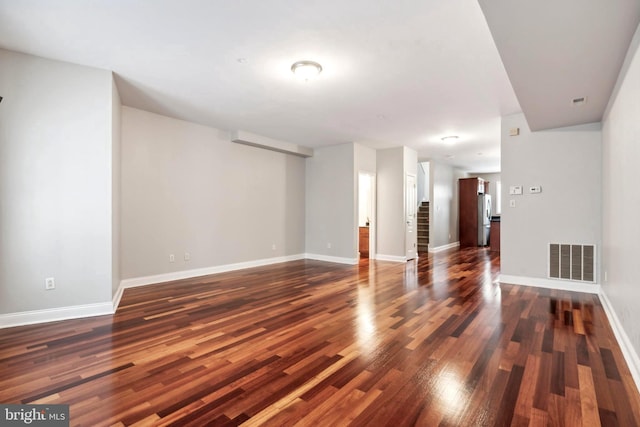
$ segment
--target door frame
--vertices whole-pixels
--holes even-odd
[[[365,178],[369,180],[369,193],[370,211],[371,215],[369,218],[369,259],[375,259],[376,255],[377,226],[376,209],[377,205],[376,194],[377,196],[376,185],[376,173],[365,171],[358,171],[358,189],[357,193],[358,201],[357,206],[358,208],[356,216],[356,236],[360,236],[358,232],[360,212],[360,182],[361,178]],[[359,241],[357,241],[356,247],[359,247]]]
[[[418,257],[417,250],[417,178],[416,174],[406,173],[404,181],[404,210],[405,232],[405,257],[407,261]],[[412,178],[413,182],[413,188],[409,189],[409,178]],[[412,197],[409,197],[409,191],[411,191]],[[409,231],[411,227],[413,231]],[[412,234],[410,239],[410,233]]]

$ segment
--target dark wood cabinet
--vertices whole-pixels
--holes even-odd
[[[359,247],[360,257],[367,258],[369,257],[369,227],[359,227]]]
[[[500,252],[500,220],[491,220],[490,237],[490,250],[493,252]]]
[[[474,247],[478,246],[478,220],[479,216],[478,211],[478,194],[488,193],[489,182],[479,178],[463,178],[459,180],[459,239],[461,247]]]

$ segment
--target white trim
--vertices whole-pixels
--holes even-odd
[[[407,260],[406,256],[397,256],[381,254],[376,254],[375,257],[376,260],[384,261],[397,262],[407,262]]]
[[[597,294],[601,293],[601,287],[599,284],[595,284],[588,282],[567,281],[561,280],[527,277],[523,276],[503,275],[502,273],[497,280],[500,282],[519,285],[545,288]]]
[[[360,259],[356,258],[348,258],[331,256],[318,254],[305,253],[303,258],[314,260],[344,264],[353,265],[357,265]]]
[[[435,253],[444,251],[450,249],[455,248],[460,246],[460,243],[461,242],[458,241],[444,245],[436,247],[429,247],[428,250],[429,253]]]
[[[629,368],[637,389],[640,390],[640,358],[636,352],[617,315],[612,305],[605,292],[601,291],[599,295],[604,311],[608,318],[614,334]]]
[[[124,291],[123,285],[121,280],[118,288],[113,296],[112,307],[113,305],[113,312],[115,313],[117,310]]]
[[[0,328],[4,328],[56,321],[73,319],[114,314],[113,306],[111,302],[105,302],[103,303],[97,303],[47,309],[4,314],[0,315]]]
[[[303,259],[306,257],[302,254],[270,258],[209,267],[167,273],[127,279],[121,281],[120,288],[124,289],[161,283],[185,279],[232,271],[274,264]]]

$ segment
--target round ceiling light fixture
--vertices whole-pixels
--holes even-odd
[[[456,135],[449,135],[451,136],[446,136],[441,138],[441,141],[446,142],[455,142],[459,137]]]
[[[303,60],[305,61],[298,61],[291,65],[291,70],[295,76],[305,80],[306,81],[312,78],[316,77],[320,74],[322,70],[322,66],[318,63],[313,61]]]

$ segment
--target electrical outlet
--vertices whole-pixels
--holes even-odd
[[[174,254],[170,254],[169,257],[169,262],[175,262],[175,256]]]
[[[327,243],[327,248],[330,249],[332,248],[332,244],[331,243]]]
[[[272,245],[272,250],[276,250],[276,245],[274,242]]]
[[[45,289],[47,290],[51,290],[55,289],[55,279],[52,277],[45,279]]]
[[[184,255],[184,259],[185,261],[189,261],[190,259],[190,254],[189,252],[185,252]]]

